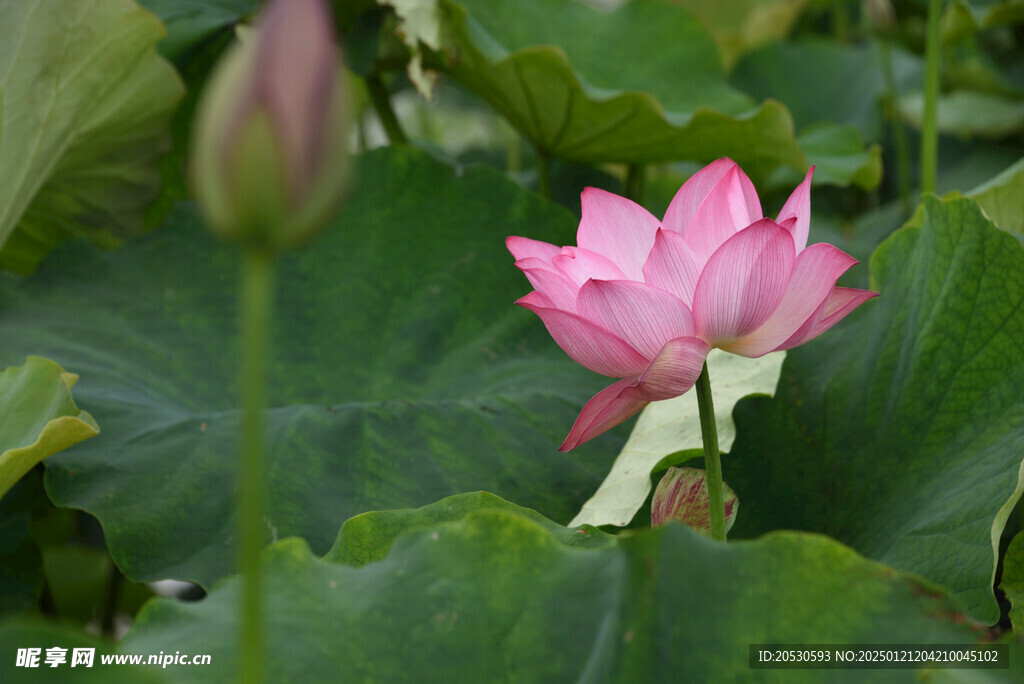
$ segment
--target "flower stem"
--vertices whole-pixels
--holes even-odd
[[[834,17],[834,32],[836,41],[840,43],[844,43],[848,42],[849,36],[849,18],[846,0],[833,0]]]
[[[941,23],[942,0],[929,0],[927,26],[924,107],[922,128],[920,181],[922,193],[936,191],[938,141],[937,126],[937,113],[940,69]]]
[[[408,140],[399,122],[391,104],[390,96],[379,75],[371,74],[366,77],[366,85],[372,103],[391,145],[408,145]]]
[[[264,678],[264,627],[259,559],[265,536],[265,514],[267,499],[265,471],[263,413],[267,405],[266,370],[273,287],[273,255],[268,252],[251,249],[245,253],[241,299],[242,331],[242,427],[239,472],[238,512],[239,528],[239,566],[242,577],[242,595],[240,621],[240,680],[246,684],[262,682]]]
[[[706,361],[695,385],[698,403],[705,458],[705,472],[709,498],[711,535],[713,539],[725,542],[726,536],[722,472],[715,416],[707,364]]]

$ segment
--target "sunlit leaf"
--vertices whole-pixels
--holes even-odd
[[[976,200],[991,220],[1001,228],[1024,239],[1024,157],[988,181],[966,193],[970,197]]]
[[[70,394],[78,376],[64,372],[55,362],[39,357],[29,357],[25,364],[0,370],[0,444],[0,498],[23,476],[42,459],[98,434],[99,428],[88,412],[78,410]]]
[[[54,246],[70,236],[83,235],[101,246],[112,246],[143,229],[143,214],[160,189],[156,160],[170,147],[168,122],[184,88],[171,65],[155,53],[155,44],[165,34],[161,21],[129,0],[20,0],[0,3],[0,178],[0,267],[23,273],[31,272]]]

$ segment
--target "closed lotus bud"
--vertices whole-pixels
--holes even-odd
[[[210,226],[223,236],[255,248],[274,250],[299,244],[312,237],[328,222],[344,194],[348,173],[348,87],[334,35],[330,16],[323,0],[271,0],[252,31],[246,32],[217,67],[198,104],[192,154],[192,177],[195,193]]]
[[[660,527],[673,520],[683,523],[705,535],[710,535],[710,513],[708,491],[705,471],[700,469],[671,467],[656,487],[652,502],[652,527]],[[723,481],[722,486],[724,503],[726,532],[730,530],[735,520],[739,502],[735,493]]]

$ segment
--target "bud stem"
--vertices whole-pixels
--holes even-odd
[[[269,322],[271,317],[273,290],[273,255],[269,252],[251,249],[245,252],[241,298],[242,371],[241,386],[243,407],[238,501],[239,547],[239,565],[242,578],[242,594],[240,622],[240,681],[248,684],[264,681],[264,628],[261,577],[259,558],[266,531],[265,516],[267,497],[265,470],[263,414],[267,405],[266,371],[267,363]]]
[[[697,397],[704,450],[706,483],[708,488],[710,523],[710,530],[712,538],[718,541],[726,541],[726,534],[722,470],[718,442],[717,429],[707,364],[706,361],[695,385]]]

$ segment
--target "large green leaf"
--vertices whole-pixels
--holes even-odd
[[[809,163],[795,138],[791,116],[777,101],[759,105],[726,82],[714,42],[695,17],[684,9],[654,0],[634,0],[613,11],[598,11],[581,3],[547,0],[441,0],[446,22],[444,69],[498,111],[545,154],[576,162],[655,162],[681,160],[707,162],[727,154],[754,176],[762,177],[781,164],[804,172]]]
[[[54,246],[71,235],[84,235],[100,245],[111,246],[142,229],[145,209],[156,197],[160,185],[155,160],[169,148],[168,121],[184,90],[172,66],[156,54],[154,45],[165,34],[161,21],[129,0],[5,0],[0,5],[0,178],[0,267],[29,273]]]
[[[972,200],[927,198],[913,221],[882,244],[871,259],[872,286],[882,295],[851,316],[847,326],[789,354],[775,399],[746,400],[736,407],[738,439],[724,466],[726,480],[740,495],[744,507],[732,535],[747,536],[782,527],[825,532],[872,558],[925,577],[952,590],[974,617],[992,622],[999,616],[992,589],[999,539],[1007,517],[1020,496],[1024,432],[1024,247],[1013,237],[993,227]]]
[[[39,357],[29,357],[23,365],[0,370],[0,416],[4,417],[0,425],[0,497],[38,463],[45,458],[98,434],[99,428],[90,414],[78,409],[71,395],[71,388],[78,379],[76,375],[64,372],[55,362]]]
[[[454,493],[485,489],[525,504],[558,521],[567,522],[604,475],[622,442],[622,431],[568,456],[555,451],[583,404],[602,387],[604,379],[574,364],[551,340],[540,321],[512,303],[530,288],[504,247],[505,235],[523,234],[561,244],[573,243],[576,222],[569,212],[519,188],[493,170],[479,168],[457,173],[417,151],[390,149],[368,154],[353,173],[358,182],[345,212],[311,249],[283,260],[279,273],[268,424],[271,456],[271,495],[267,540],[300,534],[321,554],[330,547],[343,520],[367,510],[421,505]],[[104,433],[72,454],[48,461],[47,489],[57,504],[86,509],[102,521],[114,559],[130,578],[142,580],[171,577],[209,583],[233,570],[233,479],[237,430],[236,283],[239,263],[235,253],[206,234],[189,206],[183,205],[161,229],[117,252],[98,252],[73,243],[60,250],[28,282],[0,281],[0,354],[13,355],[27,349],[45,352],[83,374],[75,393],[104,426]]]
[[[748,645],[766,641],[786,643],[971,643],[981,636],[934,587],[881,566],[822,536],[785,532],[751,542],[717,544],[676,523],[586,549],[567,543],[571,535],[491,501],[480,501],[444,522],[435,522],[435,512],[406,515],[406,529],[383,559],[356,568],[316,558],[302,540],[285,540],[264,553],[269,622],[269,681],[552,681],[759,681],[818,682],[821,670],[748,670]],[[118,648],[125,653],[173,652],[214,654],[211,667],[167,669],[174,681],[228,680],[236,663],[237,581],[232,578],[197,605],[161,600],[148,604]],[[916,681],[914,671],[829,671],[835,681]]]

